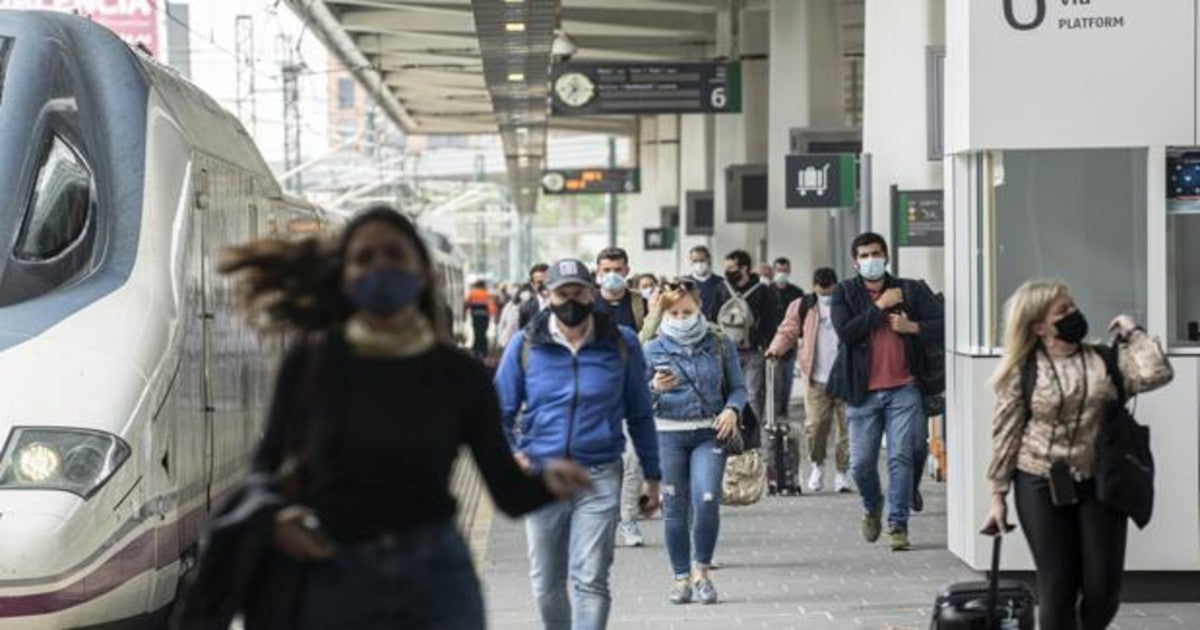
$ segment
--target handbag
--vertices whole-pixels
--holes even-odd
[[[1109,403],[1104,413],[1096,438],[1095,449],[1096,457],[1095,474],[1097,498],[1102,503],[1128,516],[1140,529],[1144,529],[1152,517],[1154,498],[1154,462],[1150,444],[1150,428],[1138,423],[1128,408],[1124,379],[1119,367],[1117,356],[1117,341],[1111,346],[1095,346],[1104,359],[1109,377],[1117,391],[1117,399]]]
[[[766,491],[767,483],[767,473],[765,464],[759,451],[752,449],[741,454],[727,457],[722,486],[722,505],[738,507],[752,505],[758,502]]]
[[[171,630],[227,630],[237,614],[242,614],[245,628],[249,630],[293,628],[302,599],[304,583],[304,564],[276,551],[273,545],[276,516],[279,511],[297,500],[307,467],[305,452],[311,414],[308,408],[323,354],[324,335],[317,333],[305,340],[304,381],[289,402],[285,460],[276,472],[252,472],[215,510],[201,541],[196,567],[186,575],[169,622]]]

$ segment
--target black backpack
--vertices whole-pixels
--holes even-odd
[[[1128,399],[1124,381],[1118,362],[1116,345],[1111,346],[1097,345],[1091,346],[1104,360],[1108,375],[1117,392],[1117,399],[1108,404],[1103,414],[1095,443],[1095,472],[1096,490],[1099,501],[1128,516],[1142,530],[1149,522],[1153,513],[1154,491],[1154,463],[1150,445],[1150,427],[1139,424],[1126,405]],[[1020,369],[1021,394],[1026,411],[1026,425],[1032,416],[1031,408],[1033,391],[1036,385],[1036,353],[1032,353]]]

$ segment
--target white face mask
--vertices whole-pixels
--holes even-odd
[[[640,293],[644,299],[649,300],[654,292],[654,288],[652,287],[641,288]]]
[[[787,285],[789,281],[789,275],[784,272],[779,272],[775,274],[773,279],[774,283],[782,287]]]
[[[694,275],[699,278],[706,278],[710,273],[710,263],[706,261],[694,261],[691,267]]]
[[[619,274],[614,271],[601,275],[599,285],[604,289],[610,292],[618,292],[625,287],[625,279]]]
[[[883,278],[886,273],[886,268],[887,262],[885,259],[872,257],[858,260],[858,267],[860,275],[867,280],[871,281],[875,281]]]
[[[832,295],[819,295],[819,302],[824,306],[830,306],[832,299]]]

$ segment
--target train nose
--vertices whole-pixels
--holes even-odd
[[[0,545],[0,595],[21,584],[42,581],[65,569],[60,561],[64,556],[65,539],[69,509],[58,493],[50,492],[0,490],[0,541],[7,541]],[[34,495],[38,495],[44,500],[40,506]],[[0,606],[3,600],[0,596]]]

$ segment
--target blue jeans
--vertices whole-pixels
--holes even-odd
[[[689,576],[693,559],[697,567],[708,567],[711,563],[719,530],[719,512],[726,455],[716,444],[714,429],[702,429],[691,431],[660,431],[658,435],[662,472],[663,516],[667,549],[673,574],[677,578]]]
[[[851,449],[851,472],[860,494],[863,506],[868,513],[879,513],[882,509],[883,499],[878,471],[878,462],[882,436],[886,431],[888,447],[888,507],[887,522],[889,527],[906,530],[914,485],[914,465],[919,454],[916,447],[919,437],[927,431],[927,420],[924,415],[923,396],[914,384],[895,388],[870,392],[862,405],[856,406],[846,405],[846,413]]]
[[[558,502],[545,506],[527,516],[525,520],[532,589],[545,630],[602,630],[606,627],[610,609],[609,572],[613,560],[622,476],[622,463],[618,460],[611,463],[587,468],[593,487],[590,492],[568,501]],[[568,578],[572,596],[568,597]]]
[[[450,520],[411,527],[404,532],[385,536],[369,542],[341,546],[333,559],[312,564],[306,569],[300,627],[309,630],[325,629],[434,628],[445,630],[468,630],[485,627],[483,600],[468,548]]]

